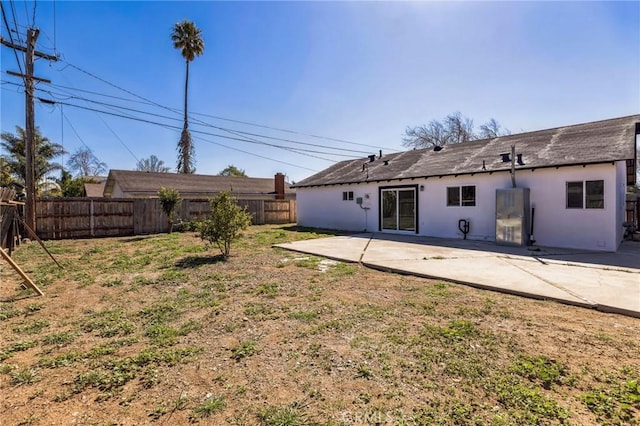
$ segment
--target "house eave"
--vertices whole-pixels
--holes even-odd
[[[431,174],[411,176],[399,178],[399,177],[379,179],[369,179],[338,182],[332,182],[319,184],[301,185],[292,185],[291,188],[306,188],[351,185],[368,184],[374,184],[383,182],[402,181],[411,181],[419,179],[427,180],[431,178],[436,178],[466,176],[481,175],[486,174],[491,175],[495,173],[510,173],[510,168],[501,168],[499,169],[462,172],[439,174]],[[572,163],[534,166],[522,166],[516,168],[516,172],[528,170],[533,171],[540,169],[556,169],[570,167],[574,167],[595,165],[611,163],[612,165],[619,161],[625,161],[628,159],[616,159],[612,160],[604,160],[589,162]]]

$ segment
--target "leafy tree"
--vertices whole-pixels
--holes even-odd
[[[212,245],[216,245],[225,259],[230,256],[231,243],[240,236],[240,232],[248,227],[251,222],[251,214],[246,211],[246,208],[241,208],[229,192],[222,192],[210,200],[211,210],[208,219],[203,220],[196,223],[196,229],[199,233],[201,239],[207,241]]]
[[[182,202],[182,200],[180,197],[179,191],[175,189],[161,187],[161,188],[158,194],[160,199],[161,207],[163,211],[168,217],[169,233],[172,233],[174,219],[176,213]]]
[[[0,155],[0,187],[11,187],[15,189],[18,186],[15,177],[13,176],[11,167],[6,157]]]
[[[195,173],[194,149],[190,133],[188,129],[188,114],[187,110],[189,71],[189,64],[198,56],[202,55],[204,51],[204,43],[201,32],[192,21],[185,20],[174,24],[173,31],[171,37],[174,48],[179,49],[186,63],[186,70],[184,100],[184,124],[180,140],[178,146],[178,154],[177,171],[180,173]]]
[[[98,159],[92,151],[88,148],[78,148],[70,157],[67,164],[70,169],[77,172],[80,177],[94,176],[98,176],[105,173],[107,170],[107,165]]]
[[[96,180],[89,177],[84,177],[80,176],[75,178],[72,177],[71,173],[66,170],[62,170],[61,177],[58,181],[58,183],[61,189],[62,197],[81,197],[85,195],[84,190],[84,183],[97,183]]]
[[[151,155],[150,157],[145,159],[139,160],[136,166],[136,171],[168,173],[170,168],[164,165],[164,161],[158,159],[155,155]]]
[[[60,197],[62,194],[62,189],[60,185],[54,180],[48,179],[43,180],[36,183],[36,191],[39,196],[48,197]]]
[[[25,162],[26,140],[26,131],[19,126],[16,126],[17,135],[9,132],[3,132],[0,136],[2,142],[0,145],[9,155],[6,159],[10,172],[16,180],[18,184],[24,185],[26,178],[26,166]],[[35,182],[39,182],[44,180],[45,175],[53,171],[62,169],[61,165],[52,161],[56,157],[66,153],[62,145],[52,142],[41,134],[39,128],[36,128],[34,134],[35,164],[34,162]]]
[[[224,176],[243,177],[247,177],[247,176],[244,169],[240,169],[233,165],[230,165],[218,173],[219,176]]]
[[[459,111],[446,116],[442,121],[435,120],[431,120],[428,124],[424,125],[406,128],[402,143],[405,147],[420,148],[442,147],[446,145],[465,142],[473,140],[506,135],[511,133],[507,129],[503,129],[498,122],[494,119],[480,126],[480,133],[476,134],[474,130],[473,120],[463,116]]]

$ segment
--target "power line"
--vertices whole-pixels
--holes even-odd
[[[320,154],[346,158],[359,158],[353,155],[309,149],[290,147],[258,140],[246,136],[234,137],[192,129],[192,133],[199,133],[222,138],[243,142],[267,146],[284,150],[297,154],[332,162],[336,160],[316,155]],[[181,119],[158,114],[106,103],[76,96],[69,96],[65,100],[72,98],[98,104],[118,112],[119,113],[111,113],[104,111],[91,108],[84,108],[96,112],[100,112],[134,120],[143,121],[149,123],[162,125],[162,123],[145,120],[139,118],[131,115],[123,115],[121,110],[136,112],[174,121],[181,121]],[[79,108],[83,107],[73,104],[61,102],[58,94],[53,92],[42,89],[38,89],[59,100],[54,103],[72,106]],[[115,132],[108,125],[100,116],[98,116],[109,129],[136,160],[139,161],[135,155]],[[221,130],[226,131],[237,136],[245,132],[236,131],[215,126],[209,126]],[[284,140],[285,141],[306,145],[310,145],[314,147],[323,146],[315,144],[308,144],[303,142]],[[349,151],[359,153],[363,153],[360,151],[341,149],[341,151]],[[179,128],[176,126],[169,126],[173,128]],[[326,147],[332,149],[337,149],[339,148]],[[10,84],[18,84],[7,82]]]
[[[67,122],[71,128],[73,132],[80,141],[89,151],[93,153],[93,151],[91,149],[84,141],[80,136],[79,134],[73,125],[64,112],[61,112],[62,115]]]
[[[14,1],[12,0],[10,0],[10,6],[13,18],[14,24],[15,28],[16,26],[16,31],[18,42],[19,40],[20,44],[24,44],[22,40],[21,36],[18,30],[18,22],[16,17]]]
[[[284,132],[296,134],[327,140],[378,149],[393,150],[383,147],[358,143],[341,139],[327,137],[290,130],[281,128],[253,123],[245,121],[237,120],[216,116],[199,113],[192,113],[195,115],[207,116],[211,118],[233,122]],[[139,99],[141,99],[151,104],[161,108],[166,109],[172,112],[177,112],[177,109],[168,107],[160,104],[149,99],[134,93],[115,84],[108,81],[65,60],[61,59],[64,62],[69,66],[106,84],[117,89],[125,92]],[[242,132],[251,135],[255,135],[248,132]],[[260,137],[265,137],[267,136],[257,135]],[[218,127],[211,125],[213,127],[219,128]]]
[[[166,127],[174,129],[182,129],[181,126],[168,125],[168,124],[137,117],[133,117],[117,113],[86,107],[84,107],[66,102],[57,101],[54,103],[97,112],[133,120]],[[205,135],[217,137],[244,142],[254,143],[256,142],[241,138],[237,138],[198,130],[192,130],[192,133],[204,134]],[[310,154],[301,149],[297,148],[284,147],[272,144],[262,143],[260,144],[267,145],[286,150],[301,155],[317,157]],[[323,160],[333,162],[333,160],[323,158]],[[340,154],[324,153],[331,155],[338,155]],[[358,158],[356,157],[348,157],[351,158]]]
[[[8,32],[9,38],[12,44],[15,45],[12,34],[11,29],[9,26],[5,11],[4,4],[3,2],[0,2],[0,5],[4,23],[6,28]],[[13,51],[20,71],[20,74],[24,74],[20,60],[17,53],[16,49],[14,47]],[[23,79],[24,81],[24,76]]]
[[[322,145],[309,143],[264,135],[232,129],[228,129],[202,122],[201,126],[210,127],[219,130],[230,132],[237,135],[239,134],[258,137],[307,146],[317,147],[361,154],[367,154],[367,152],[342,148],[335,148]],[[148,115],[160,118],[177,121],[181,121],[182,119],[132,108],[112,104],[72,95],[66,99],[72,98],[104,106],[109,106],[124,110]],[[281,147],[280,145],[273,144],[248,138],[245,135],[243,140],[247,141],[251,140],[257,143],[270,146]],[[323,151],[316,151],[306,150],[309,152],[319,152],[327,154],[352,158],[355,156],[349,155],[330,153]],[[45,92],[58,99],[51,91],[47,91],[42,89],[37,89]],[[221,137],[226,137],[221,135],[215,135]]]
[[[318,170],[309,168],[298,164],[291,163],[276,159],[265,156],[248,151],[233,147],[217,142],[212,141],[199,136],[193,136],[193,139],[199,140],[207,143],[223,147],[224,148],[239,152],[256,157],[268,160],[274,162],[295,167],[313,172],[318,172]],[[176,128],[176,127],[163,124],[159,124],[159,125],[177,133],[181,133],[181,128]]]
[[[351,158],[357,158],[357,157],[341,154],[319,151],[310,150],[299,148],[286,147],[261,141],[257,141],[241,137],[233,137],[194,129],[190,132],[232,140],[268,146],[285,150],[303,155],[312,156],[312,155],[304,153],[319,153],[336,156]],[[106,111],[90,108],[81,107],[77,105],[58,101],[55,103],[91,110],[96,112],[100,112],[112,115],[153,124],[167,126],[176,129],[181,129],[181,126],[173,126],[158,122],[131,116],[124,115],[116,113],[111,113]],[[148,113],[152,115],[177,121],[181,120],[177,118],[169,117]],[[324,161],[334,161],[330,159],[322,158]]]
[[[310,137],[349,144],[353,145],[366,147],[389,150],[388,148],[354,142],[346,140],[328,137],[286,129],[264,125],[254,123],[250,122],[226,118],[218,116],[201,113],[193,113],[194,115],[198,115],[212,118],[225,121],[234,122],[239,124],[243,124],[266,129],[273,130]]]
[[[121,144],[138,163],[139,161],[138,157],[132,152],[132,151],[128,146],[113,129],[100,115],[96,113],[96,115],[108,129],[116,138]],[[66,76],[62,75],[62,76],[66,81]],[[51,91],[47,93],[51,94]]]

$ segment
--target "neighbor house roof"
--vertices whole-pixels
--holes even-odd
[[[97,198],[103,197],[104,190],[106,181],[98,183],[84,183],[84,189],[86,197]]]
[[[111,197],[113,193],[116,183],[123,192],[141,197],[155,197],[161,187],[177,189],[182,197],[204,197],[224,191],[228,191],[236,195],[248,194],[252,195],[275,194],[274,178],[263,178],[235,177],[189,174],[163,173],[120,170],[110,170],[104,190],[104,197]],[[289,184],[285,182],[285,193],[296,192],[290,189]]]
[[[437,151],[432,148],[386,154],[372,162],[367,158],[343,161],[295,184],[294,187],[304,187],[351,183],[374,182],[411,178],[482,173],[510,170],[511,162],[503,162],[501,154],[510,153],[512,144],[516,146],[516,154],[522,154],[523,165],[516,165],[517,169],[528,169],[602,163],[621,160],[635,160],[635,144],[636,124],[640,122],[640,114],[625,117],[512,135],[448,145]]]

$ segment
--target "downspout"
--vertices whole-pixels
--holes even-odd
[[[516,188],[515,171],[515,164],[516,158],[515,149],[515,145],[511,145],[511,178],[512,188]]]

